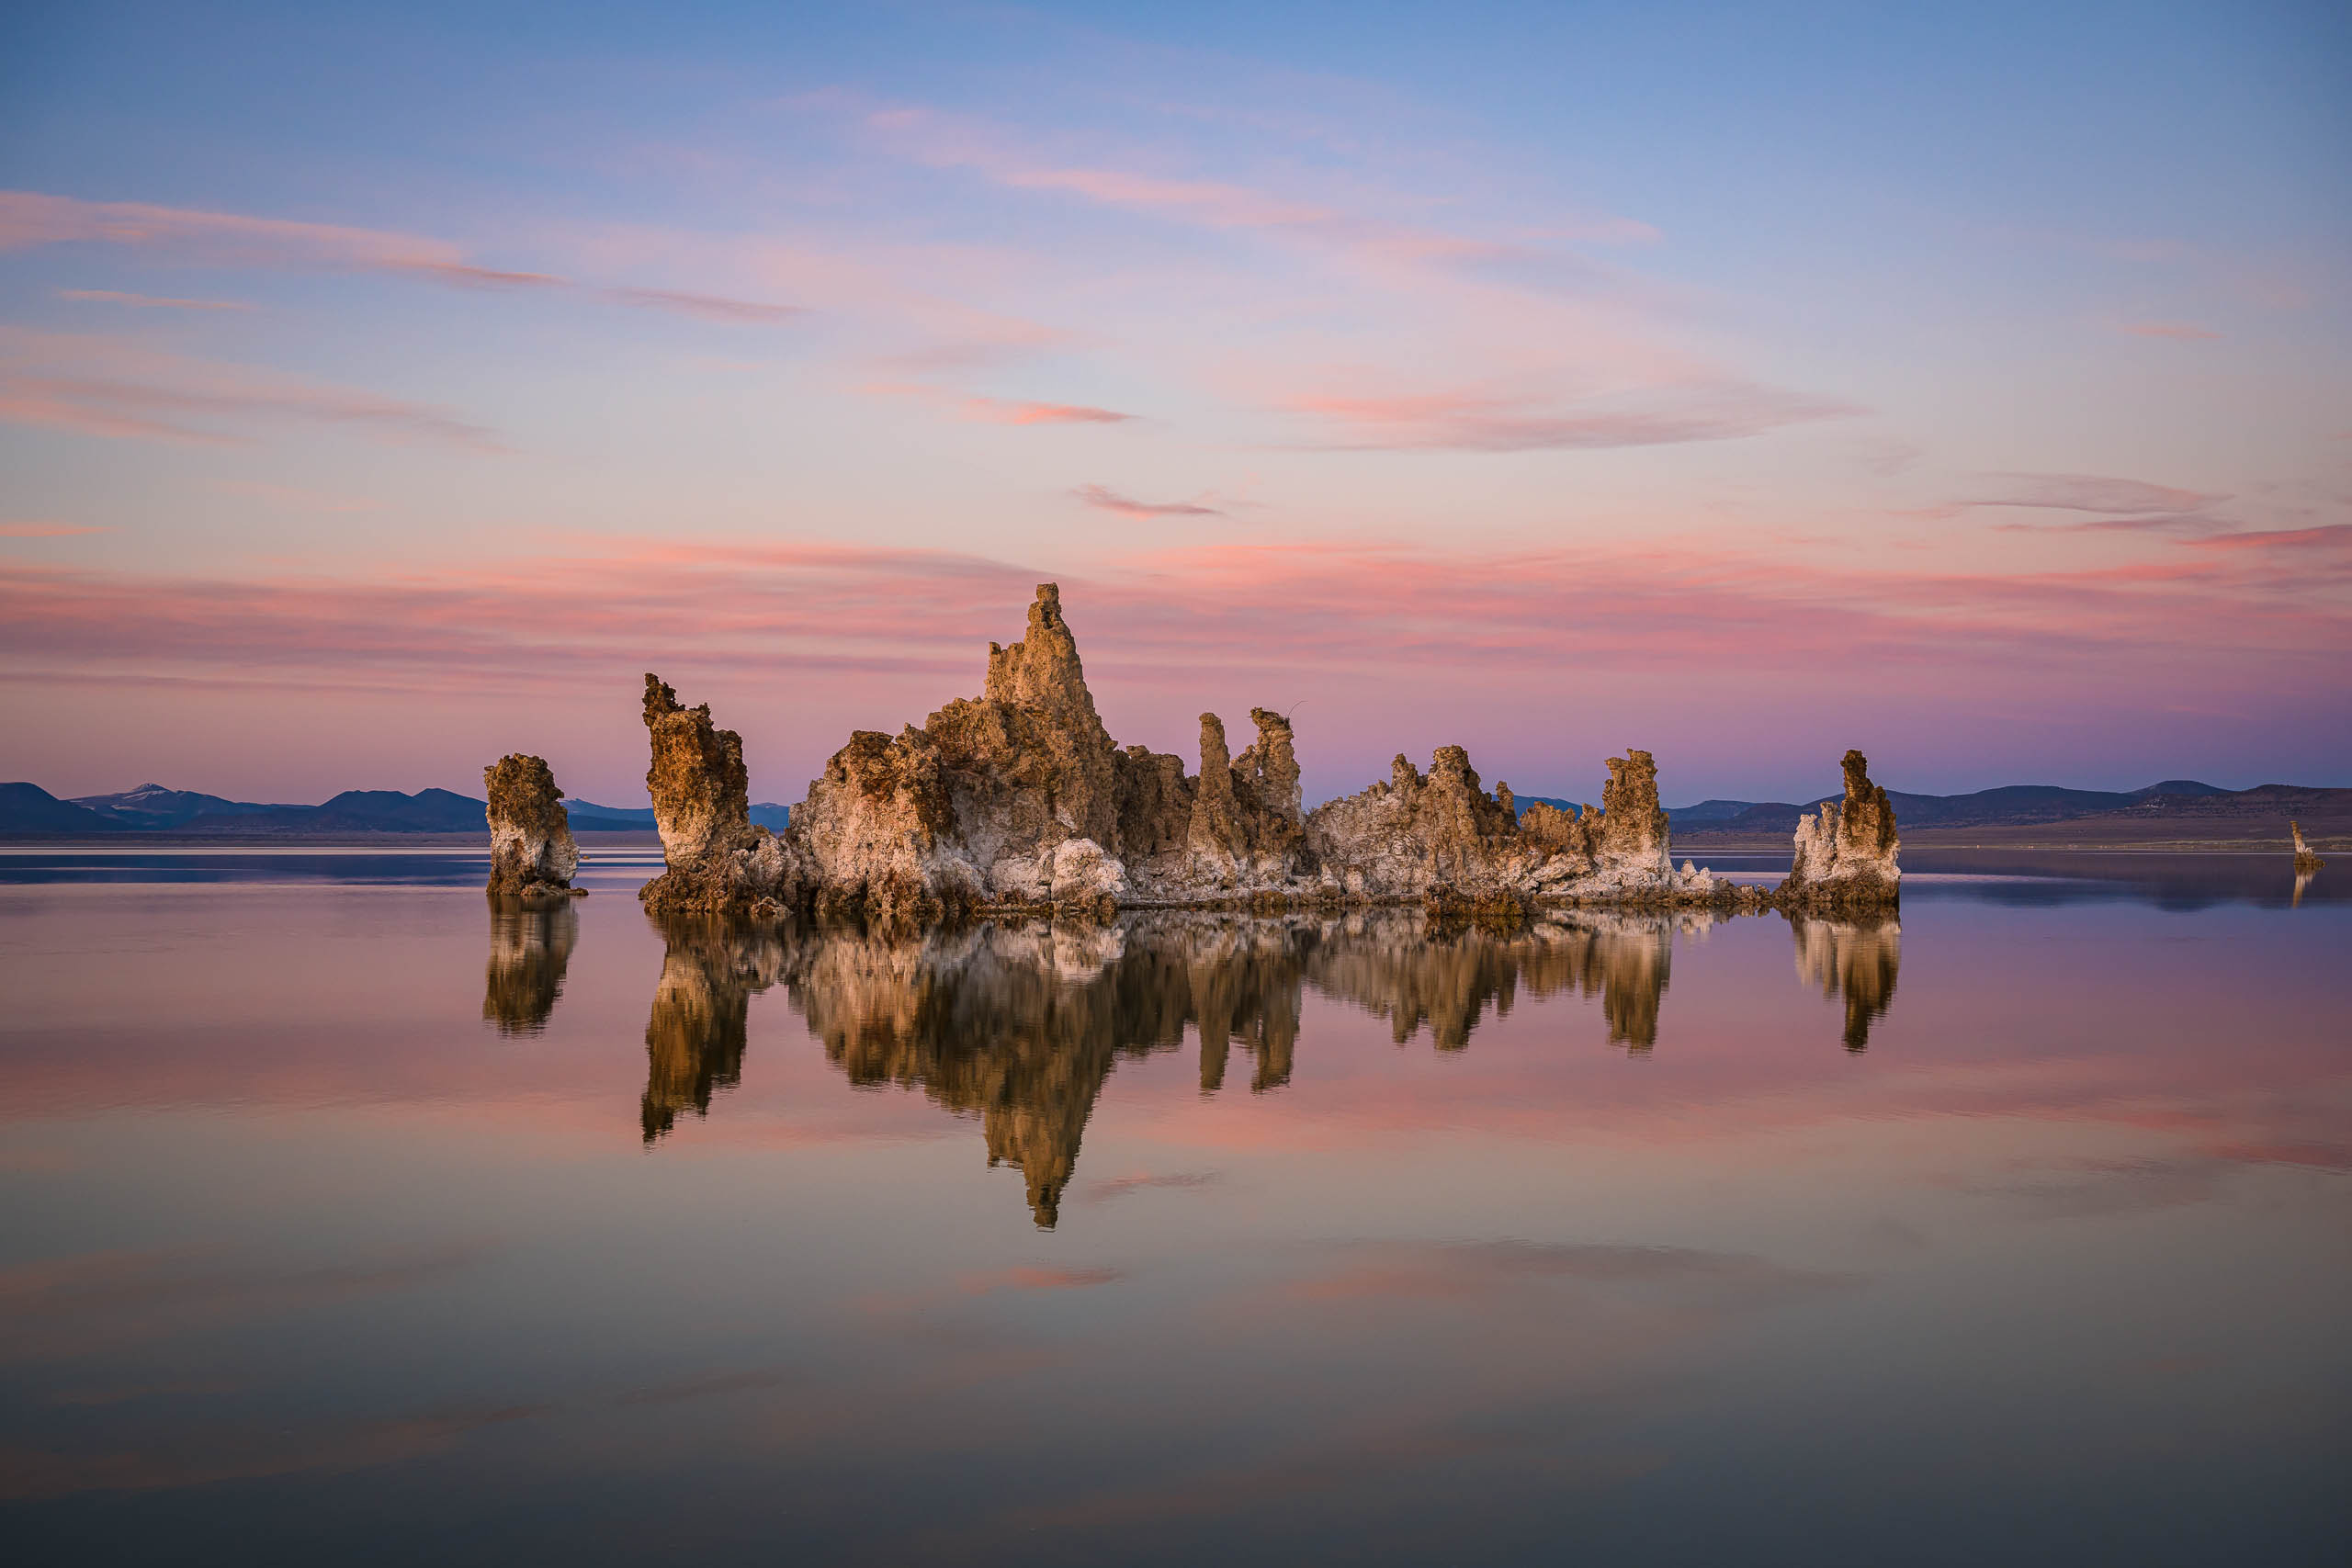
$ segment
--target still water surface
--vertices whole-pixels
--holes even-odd
[[[1395,914],[1333,920],[1130,917],[1110,929],[997,924],[920,940],[648,921],[630,897],[650,857],[603,852],[571,908],[495,911],[466,853],[40,852],[0,855],[0,1526],[20,1562],[2340,1562],[2352,1528],[2352,971],[2343,867],[2298,888],[2275,857],[1912,856],[1900,926],[1585,917],[1497,936]]]

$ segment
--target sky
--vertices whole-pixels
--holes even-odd
[[[979,688],[988,642],[1017,638],[1036,582],[1056,581],[1112,736],[1194,758],[1203,709],[1245,735],[1252,705],[1292,714],[1310,801],[1351,791],[1449,742],[1521,793],[1598,798],[1605,755],[1652,750],[1666,798],[1811,799],[1853,745],[1891,788],[2352,781],[2352,14],[2329,4],[1324,6],[14,6],[0,18],[0,773],[70,796],[155,782],[244,798],[311,802],[345,787],[465,790],[504,751],[546,755],[567,791],[614,805],[643,802],[642,672],[653,670],[744,737],[755,799],[795,800],[854,728],[894,729]]]

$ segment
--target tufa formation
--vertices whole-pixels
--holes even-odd
[[[1198,904],[1307,895],[1297,769],[1288,720],[1265,709],[1253,710],[1258,739],[1231,759],[1220,719],[1202,716],[1202,774],[1187,775],[1181,757],[1114,744],[1095,708],[1055,583],[1039,585],[1022,641],[990,648],[982,694],[956,701],[895,737],[861,730],[830,761],[794,816],[792,833],[808,856],[816,906],[824,910],[922,919],[982,908],[1106,913],[1116,906]]]
[[[1795,833],[1792,868],[1775,896],[1784,908],[1821,910],[1892,909],[1899,901],[1898,837],[1894,814],[1885,790],[1869,780],[1864,754],[1849,750],[1843,758],[1845,790],[1843,804],[1824,801],[1815,814],[1801,818]]]
[[[795,908],[900,923],[989,911],[1106,917],[1117,908],[1291,908],[1310,905],[1419,902],[1438,913],[1513,919],[1542,904],[1755,910],[1778,901],[1870,908],[1893,903],[1896,877],[1893,810],[1849,753],[1847,803],[1799,829],[1797,871],[1775,896],[1672,863],[1653,757],[1638,749],[1611,760],[1600,809],[1563,810],[1538,803],[1521,816],[1507,784],[1487,791],[1463,747],[1440,747],[1426,775],[1399,755],[1387,780],[1306,813],[1290,719],[1266,707],[1250,710],[1255,738],[1235,756],[1220,716],[1202,714],[1197,774],[1178,756],[1114,743],[1095,707],[1056,583],[1038,585],[1022,641],[989,648],[983,689],[898,732],[859,731],[829,761],[781,839],[750,824],[741,740],[648,674],[644,711],[653,755],[649,779],[668,869],[640,895],[651,911],[779,913]]]
[[[583,890],[571,888],[571,879],[579,863],[579,852],[570,830],[561,795],[545,761],[536,756],[511,753],[485,769],[486,809],[492,841],[492,866],[487,890],[492,895],[531,899],[583,896]]]
[[[2326,863],[2306,840],[2301,831],[2299,824],[2290,819],[2290,825],[2295,870],[2301,873],[2314,872]]]

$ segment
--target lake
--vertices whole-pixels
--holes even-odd
[[[1510,932],[1431,928],[1416,911],[1260,919],[1132,914],[1109,926],[1001,923],[911,937],[649,920],[631,897],[659,856],[591,847],[586,898],[555,910],[494,909],[479,894],[486,857],[451,849],[71,850],[0,850],[0,1517],[12,1562],[1763,1562],[2337,1563],[2352,1536],[2352,864],[2298,884],[2281,856],[1909,854],[1900,923],[1563,914]]]

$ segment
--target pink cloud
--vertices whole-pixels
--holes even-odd
[[[861,384],[857,389],[868,395],[911,399],[942,406],[953,404],[956,418],[971,422],[1019,425],[1058,424],[1111,424],[1133,422],[1136,415],[1094,406],[1004,399],[979,395],[961,396],[925,381],[873,381]]]
[[[958,410],[963,419],[1021,425],[1046,423],[1118,423],[1136,419],[1133,414],[1091,406],[1000,400],[987,397],[975,397],[965,400]]]
[[[1548,399],[1452,392],[1400,396],[1310,395],[1291,399],[1283,407],[1325,422],[1331,431],[1330,444],[1353,449],[1514,451],[1561,448],[1610,448],[1730,439],[1758,434],[1800,423],[1861,413],[1853,405],[1763,387],[1726,384],[1667,389],[1615,400],[1611,406],[1560,404]]]
[[[2352,524],[2335,524],[2298,530],[2247,532],[2212,536],[2194,541],[2195,547],[2211,550],[2262,552],[2284,551],[2328,553],[2352,555]]]
[[[2074,682],[2122,680],[2153,687],[2277,677],[2280,662],[2335,659],[2352,640],[2352,615],[2337,599],[2352,570],[2352,525],[2186,543],[2155,558],[2096,569],[2002,574],[1815,566],[1680,542],[1610,549],[1435,552],[1368,541],[1193,547],[1130,558],[1084,580],[1062,574],[1091,670],[1203,673],[1216,669],[1475,674],[1482,682],[1551,679],[1562,669],[1703,672],[1717,682],[1836,669],[1910,670],[1968,682],[2004,671],[2048,692],[2053,670]],[[981,558],[818,543],[715,544],[582,540],[557,552],[492,566],[332,578],[190,579],[13,563],[0,570],[0,654],[17,669],[75,670],[80,679],[362,680],[419,691],[572,682],[586,670],[629,675],[652,659],[722,661],[731,671],[932,673],[944,699],[967,684],[978,649],[1003,636],[1042,571]]]
[[[1146,502],[1130,498],[1099,484],[1087,484],[1071,492],[1089,506],[1136,520],[1167,517],[1226,516],[1220,509],[1195,502]]]

